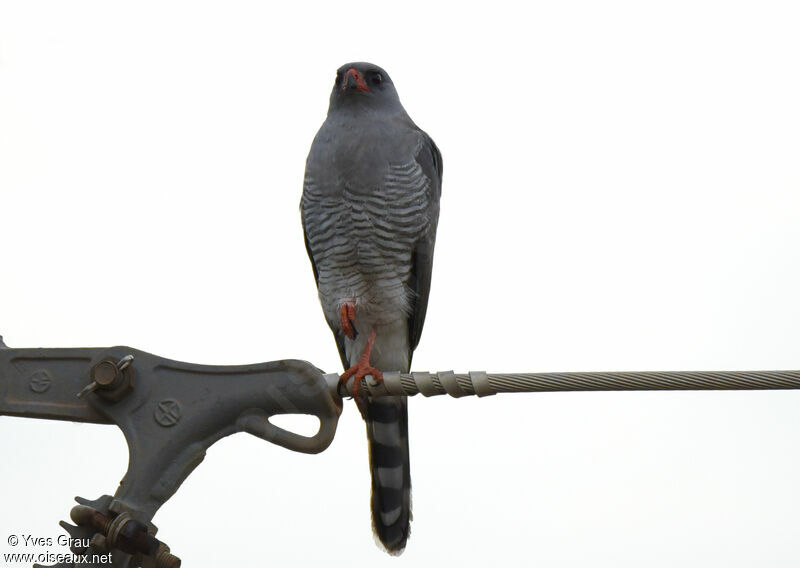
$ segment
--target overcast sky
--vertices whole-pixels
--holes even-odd
[[[382,3],[150,2],[3,2],[0,6],[0,331],[12,348],[127,345],[173,359],[229,365],[300,357],[328,371],[340,371],[336,348],[322,315],[303,243],[298,209],[306,154],[325,115],[336,68],[348,61],[369,60],[388,70],[410,115],[438,143],[444,158],[443,196],[428,319],[412,368],[432,371],[727,370],[800,368],[800,9],[795,2],[668,2]],[[415,521],[406,553],[393,559],[374,546],[369,517],[369,475],[363,422],[347,400],[335,442],[320,456],[299,455],[243,434],[222,440],[153,520],[184,566],[392,566],[705,567],[798,566],[800,521],[800,393],[796,392],[506,394],[486,399],[411,399],[410,438]],[[6,546],[11,533],[57,538],[77,494],[91,499],[114,491],[126,468],[125,440],[115,428],[2,417],[0,428],[0,553],[23,551]]]

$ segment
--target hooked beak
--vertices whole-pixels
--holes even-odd
[[[364,92],[368,92],[370,91],[361,73],[354,68],[349,68],[345,74],[342,84],[341,91],[349,90],[356,90]]]

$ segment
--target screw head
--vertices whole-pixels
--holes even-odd
[[[112,361],[105,360],[97,364],[92,370],[91,375],[93,380],[102,387],[106,387],[112,384],[119,376],[119,371],[116,365]]]

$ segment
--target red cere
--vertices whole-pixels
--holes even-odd
[[[344,84],[346,84],[347,78],[352,75],[356,82],[356,90],[367,92],[371,92],[367,85],[362,75],[354,68],[350,68],[345,74],[344,78],[344,82],[342,90],[344,90]]]

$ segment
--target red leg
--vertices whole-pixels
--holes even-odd
[[[341,327],[344,334],[351,339],[354,339],[356,335],[354,320],[355,320],[355,308],[354,304],[350,302],[345,302],[340,309],[340,317]]]
[[[381,371],[370,365],[370,358],[376,335],[376,331],[373,326],[363,352],[358,362],[343,373],[340,377],[339,384],[345,384],[351,377],[355,377],[352,389],[352,394],[353,398],[357,398],[361,380],[367,375],[371,375],[377,381],[382,381],[383,377]]]

